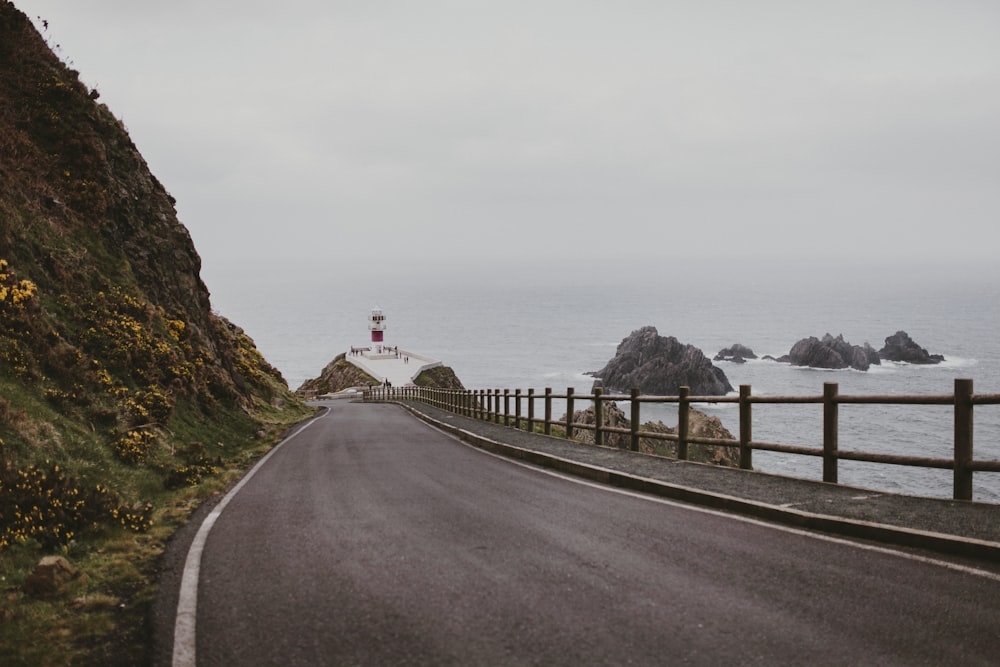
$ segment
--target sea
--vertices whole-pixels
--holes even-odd
[[[244,329],[293,390],[318,374],[336,355],[369,342],[367,319],[372,308],[380,307],[387,319],[386,343],[442,360],[469,389],[523,389],[590,392],[594,379],[590,373],[604,367],[630,332],[650,325],[711,357],[738,342],[761,356],[782,357],[801,338],[843,335],[847,342],[881,348],[886,337],[905,330],[918,345],[946,358],[942,364],[927,366],[885,362],[866,371],[808,369],[772,361],[716,362],[734,387],[749,383],[754,395],[819,396],[826,382],[838,383],[841,395],[951,395],[956,378],[971,378],[977,394],[1000,394],[1000,269],[992,265],[971,265],[958,261],[886,261],[817,260],[804,257],[779,260],[624,262],[512,260],[501,262],[446,262],[435,260],[379,263],[308,260],[263,263],[234,259],[204,262],[202,276],[210,290],[214,309]],[[841,405],[839,446],[845,450],[944,458],[953,456],[953,409],[948,406]],[[839,462],[839,483],[880,491],[944,498],[952,497],[952,471],[849,461]],[[756,441],[822,447],[822,405],[755,405],[752,434]],[[822,479],[822,460],[818,457],[754,451],[754,469],[808,479]],[[1000,460],[1000,405],[975,407],[974,452],[976,460]],[[979,472],[974,475],[974,501],[1000,503],[1000,473]],[[738,435],[738,406],[718,403],[698,406]],[[676,425],[676,405],[643,405],[641,418]]]

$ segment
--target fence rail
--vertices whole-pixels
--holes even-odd
[[[973,500],[973,472],[1000,472],[1000,460],[975,460],[973,456],[974,405],[1000,405],[1000,394],[974,394],[972,379],[955,379],[953,393],[944,395],[841,395],[838,383],[825,383],[823,394],[811,396],[752,396],[751,385],[741,385],[738,396],[691,396],[688,387],[680,387],[677,396],[642,396],[637,388],[626,394],[605,394],[601,388],[595,388],[592,394],[576,394],[572,387],[559,395],[547,387],[541,395],[532,390],[491,389],[458,391],[423,387],[373,388],[363,393],[365,400],[415,400],[469,417],[531,431],[540,427],[543,433],[551,435],[553,426],[563,429],[566,438],[572,439],[577,430],[593,431],[595,444],[603,445],[607,434],[628,435],[629,450],[638,451],[640,439],[655,439],[676,442],[678,459],[689,460],[689,445],[738,447],[740,468],[752,470],[754,450],[820,457],[823,465],[823,481],[838,483],[838,461],[844,460],[953,470],[953,497],[957,500]],[[848,404],[917,405],[953,406],[954,438],[952,459],[871,453],[839,449],[839,406]],[[823,447],[812,447],[756,441],[752,438],[753,404],[822,404],[823,416]],[[732,440],[691,436],[690,431],[690,411],[692,403],[736,403],[739,408],[739,436]],[[641,430],[640,407],[644,403],[677,404],[678,426],[674,434]],[[629,402],[629,428],[604,425],[604,404]],[[594,406],[594,423],[581,423],[574,420],[578,401]],[[567,419],[552,419],[553,400],[565,401]],[[536,405],[541,400],[543,407],[543,417],[536,415]]]

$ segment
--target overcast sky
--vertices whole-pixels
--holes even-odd
[[[363,248],[379,261],[428,253],[475,259],[574,257],[581,259],[635,253],[646,259],[699,256],[989,259],[1000,242],[1000,4],[996,0],[680,1],[660,0],[266,1],[13,0],[23,12],[48,21],[47,39],[124,123],[155,174],[176,199],[179,212],[206,264],[236,258],[316,260]]]

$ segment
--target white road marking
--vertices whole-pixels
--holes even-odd
[[[903,551],[832,536],[822,533],[809,531],[736,514],[721,511],[590,481],[520,461],[481,449],[457,437],[430,424],[424,423],[429,427],[480,453],[541,473],[593,488],[646,500],[652,502],[731,519],[801,536],[860,549],[894,556],[1000,582],[1000,574],[976,568]]]
[[[183,570],[175,622],[172,663],[173,667],[196,667],[196,624],[198,585],[202,553],[209,534],[217,519],[228,504],[275,452],[317,421],[330,414],[328,407],[325,413],[312,419],[292,434],[273,447],[226,495],[203,521],[189,549]]]

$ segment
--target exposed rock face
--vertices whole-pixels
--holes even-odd
[[[677,395],[680,386],[688,386],[693,395],[704,396],[724,395],[734,390],[723,371],[712,364],[702,351],[692,345],[682,344],[675,338],[659,336],[656,327],[647,326],[633,332],[619,344],[614,358],[602,369],[591,374],[602,379],[605,386],[614,391],[628,391],[635,386],[645,394],[660,395]]]
[[[742,345],[737,343],[730,347],[720,350],[714,358],[713,361],[727,361],[735,363],[744,363],[748,359],[756,359],[758,358],[751,348]]]
[[[307,380],[296,390],[296,394],[306,397],[312,397],[328,393],[335,393],[353,387],[360,387],[380,384],[377,380],[346,360],[346,354],[341,354],[324,367],[319,377]]]
[[[915,343],[905,331],[899,331],[895,334],[885,338],[885,346],[878,353],[880,358],[891,361],[925,365],[941,363],[945,359],[941,354],[929,354],[927,350]]]
[[[697,462],[733,467],[737,467],[739,459],[739,447],[691,445],[689,449],[689,460]],[[734,436],[724,427],[718,418],[709,416],[695,409],[691,409],[689,415],[689,434],[693,437],[698,437],[735,440]],[[677,458],[677,446],[676,442],[651,438],[639,438],[639,452]],[[629,429],[630,421],[619,407],[613,403],[602,403],[603,417],[604,426]],[[622,449],[627,449],[630,445],[630,436],[618,433],[605,433],[605,446]],[[676,433],[676,428],[667,427],[662,421],[650,422],[641,425],[641,430],[654,433],[671,434]],[[595,409],[591,407],[585,410],[574,412],[574,422],[582,424],[595,424]],[[594,444],[594,431],[580,429],[574,432],[574,440],[590,444]],[[562,422],[567,418],[563,415]]]
[[[814,368],[833,369],[852,368],[866,372],[871,365],[880,365],[879,354],[867,343],[862,346],[850,345],[840,334],[835,338],[828,333],[820,340],[813,336],[800,340],[792,347],[788,355],[781,357],[778,361],[790,363],[797,366],[806,366]]]

